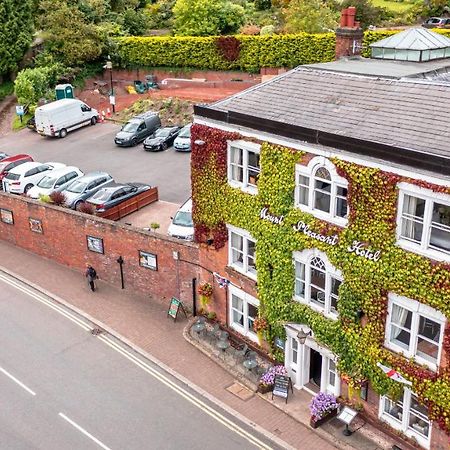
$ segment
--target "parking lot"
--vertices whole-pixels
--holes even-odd
[[[0,138],[0,150],[11,155],[21,153],[30,154],[36,161],[43,162],[55,161],[78,167],[85,173],[95,170],[103,170],[111,174],[117,182],[142,182],[158,187],[160,200],[181,205],[190,195],[190,153],[177,152],[172,148],[159,152],[147,152],[143,150],[142,144],[129,148],[117,147],[112,140],[121,126],[111,123],[102,123],[94,126],[86,127],[71,132],[64,139],[43,137],[27,129],[21,131],[17,133],[11,133]]]

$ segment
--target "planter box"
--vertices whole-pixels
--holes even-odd
[[[272,392],[273,388],[273,385],[263,385],[259,384],[257,390],[257,392],[264,394],[267,393]]]
[[[337,409],[333,410],[333,411],[322,418],[317,420],[313,417],[310,418],[310,426],[313,428],[317,428],[328,421],[329,420],[337,415]]]

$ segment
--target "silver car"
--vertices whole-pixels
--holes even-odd
[[[188,124],[182,128],[174,142],[173,146],[176,151],[184,152],[188,152],[191,151],[191,128],[192,124]]]
[[[95,172],[91,172],[79,178],[69,185],[63,192],[66,197],[66,205],[73,209],[78,209],[79,205],[102,188],[105,187],[115,181],[112,176],[105,172],[97,171]]]

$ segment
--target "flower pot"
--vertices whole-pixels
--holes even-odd
[[[310,420],[310,426],[313,428],[317,428],[325,423],[329,420],[337,415],[337,409],[334,409],[323,417],[319,419],[314,418],[316,417],[311,417]]]
[[[267,393],[272,392],[273,388],[273,385],[259,384],[257,390],[258,393],[266,394]]]
[[[263,336],[263,332],[262,331],[258,331],[257,334],[258,342],[261,347],[262,345],[264,340]]]

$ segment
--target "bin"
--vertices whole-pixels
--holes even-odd
[[[57,100],[65,98],[74,98],[74,87],[70,84],[60,84],[56,86],[55,90],[56,94],[56,98]]]

